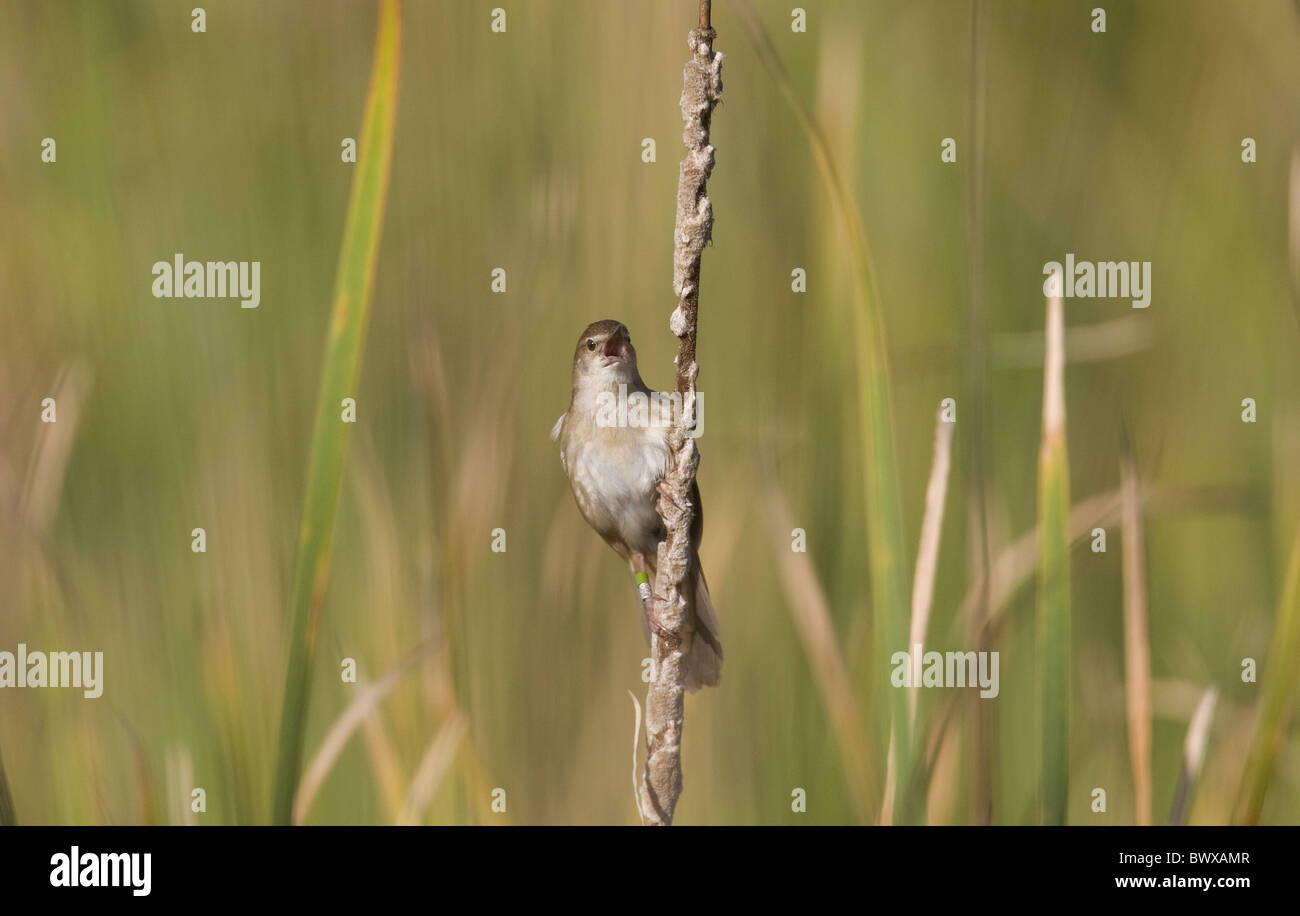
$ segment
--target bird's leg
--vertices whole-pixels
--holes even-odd
[[[669,640],[675,639],[674,635],[660,623],[655,608],[656,597],[653,593],[646,562],[644,556],[639,553],[632,553],[630,562],[633,572],[648,624],[662,639]]]

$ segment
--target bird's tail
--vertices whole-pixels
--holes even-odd
[[[719,626],[711,601],[706,580],[697,556],[692,556],[690,593],[693,633],[685,661],[686,675],[685,686],[688,691],[695,691],[704,686],[716,686],[720,680],[723,654],[719,634]]]

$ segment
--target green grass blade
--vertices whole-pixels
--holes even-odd
[[[1048,825],[1065,824],[1068,804],[1068,758],[1070,659],[1070,587],[1069,478],[1064,389],[1064,331],[1062,299],[1053,295],[1047,305],[1042,442],[1039,455],[1038,501],[1040,542],[1038,616],[1038,642],[1040,673],[1042,729],[1042,821]]]
[[[341,399],[354,395],[361,360],[390,173],[397,96],[401,24],[399,0],[386,0],[381,4],[374,60],[336,277],[333,306],[310,455],[291,602],[291,633],[271,819],[278,824],[290,824],[294,797],[298,785],[309,696],[308,692],[321,604],[325,590],[347,443],[348,425],[341,422]]]
[[[1246,768],[1234,813],[1234,823],[1253,826],[1258,822],[1265,797],[1285,735],[1287,714],[1300,680],[1300,530],[1298,530],[1292,548],[1273,635],[1263,671],[1259,717],[1248,755]]]
[[[906,557],[894,439],[891,386],[887,351],[875,273],[862,220],[853,197],[834,164],[827,141],[811,110],[796,90],[761,19],[747,3],[739,2],[734,8],[759,57],[786,98],[809,141],[817,167],[831,201],[843,221],[848,236],[853,275],[854,305],[852,319],[856,353],[858,392],[863,413],[862,431],[869,560],[872,585],[874,654],[867,655],[870,676],[888,668],[888,661],[894,651],[907,651],[910,585]],[[908,690],[888,689],[892,732],[893,810],[881,813],[891,823],[909,824],[923,821],[921,793],[915,787]]]

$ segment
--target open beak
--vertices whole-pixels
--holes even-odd
[[[626,337],[622,332],[617,332],[608,338],[602,351],[603,364],[607,366],[616,361],[627,362],[628,356]]]

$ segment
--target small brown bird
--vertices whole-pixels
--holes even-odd
[[[552,428],[551,437],[559,442],[562,465],[570,481],[578,508],[588,523],[630,565],[643,605],[643,625],[647,638],[655,622],[654,599],[649,583],[654,580],[658,545],[667,534],[655,507],[658,485],[669,469],[670,453],[667,438],[671,423],[662,396],[651,393],[639,375],[635,352],[625,325],[613,319],[592,323],[579,338],[573,358],[571,403]],[[718,684],[722,660],[719,629],[697,553],[702,531],[702,513],[697,484],[689,492],[693,507],[691,571],[684,590],[693,633],[686,651],[686,686],[689,691]]]

